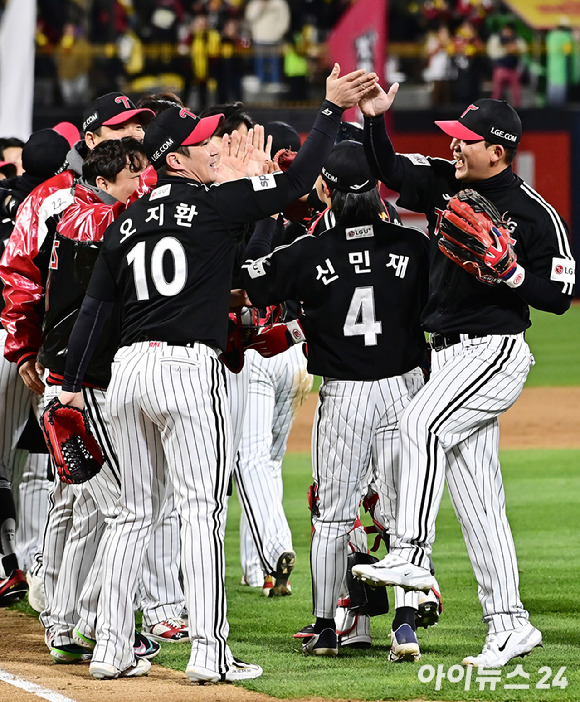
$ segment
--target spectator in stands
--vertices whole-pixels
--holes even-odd
[[[458,27],[453,37],[452,44],[452,60],[456,73],[452,88],[452,96],[454,103],[469,104],[474,101],[480,96],[481,62],[484,45],[472,23],[466,19]]]
[[[580,50],[578,42],[572,32],[570,21],[566,15],[559,18],[558,26],[547,33],[546,38],[546,104],[554,106],[563,105],[567,99],[570,86],[577,85],[580,81]]]
[[[431,101],[432,106],[448,105],[451,100],[451,80],[456,77],[457,71],[451,59],[452,47],[451,35],[448,26],[443,22],[436,31],[429,32],[426,39],[425,49],[427,54],[427,66],[423,73],[423,78],[426,83],[431,83],[433,87]]]
[[[511,104],[516,108],[521,106],[523,60],[527,50],[527,45],[524,39],[516,35],[515,26],[511,21],[502,26],[500,30],[492,34],[487,43],[487,53],[492,62],[492,99],[503,99],[505,89],[509,87],[511,98]]]
[[[253,45],[255,58],[254,65],[255,74],[259,79],[262,86],[267,85],[274,91],[281,89],[281,64],[282,42],[290,27],[291,17],[290,9],[287,0],[249,0],[245,12],[245,19],[248,25]]]
[[[81,27],[68,22],[64,27],[62,38],[55,51],[55,58],[59,85],[64,105],[69,106],[84,105],[89,99],[89,73],[92,63],[92,51]]]

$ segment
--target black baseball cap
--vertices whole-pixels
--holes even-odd
[[[297,152],[301,146],[301,139],[296,129],[289,124],[283,121],[271,121],[264,125],[264,137],[272,136],[272,155],[283,149],[290,149]]]
[[[153,119],[146,130],[143,143],[146,152],[152,165],[157,168],[165,163],[166,154],[176,151],[179,147],[199,144],[213,135],[224,115],[218,114],[202,118],[198,117],[186,108],[175,106],[165,110]]]
[[[64,164],[68,153],[71,147],[67,139],[55,130],[49,128],[36,131],[29,137],[22,150],[22,164],[26,173],[33,176],[47,178],[57,173]]]
[[[364,148],[361,143],[351,140],[346,140],[336,144],[322,168],[321,175],[330,188],[347,193],[360,193],[368,191],[376,187],[377,181],[372,173],[364,152]]]
[[[145,125],[156,115],[153,111],[147,108],[137,108],[131,99],[127,96],[120,92],[110,92],[96,99],[84,114],[82,128],[84,134],[88,131],[93,132],[102,126],[114,126],[128,121],[139,116]]]
[[[479,140],[484,139],[494,144],[498,144],[510,148],[517,148],[522,135],[522,125],[519,115],[506,101],[487,98],[483,98],[470,105],[457,120],[435,122],[445,133],[454,138],[466,140]]]

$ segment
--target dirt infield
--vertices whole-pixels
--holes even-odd
[[[190,684],[183,674],[153,665],[149,677],[142,679],[107,681],[95,681],[89,677],[87,666],[59,666],[53,664],[44,645],[41,626],[37,620],[13,611],[0,610],[0,677],[3,671],[63,695],[58,702],[63,702],[67,699],[77,702],[141,702],[182,702],[185,698],[192,701],[215,702],[267,702],[273,698],[230,685],[198,686]],[[580,434],[578,427],[580,404],[580,388],[532,388],[525,390],[515,406],[501,418],[501,448],[580,448]],[[289,442],[288,451],[309,451],[311,426],[317,398],[313,393],[297,415]],[[38,696],[8,684],[0,679],[0,699],[15,702],[33,702]]]
[[[548,448],[580,448],[580,388],[525,388],[515,405],[500,418],[500,449]],[[295,420],[288,444],[288,451],[310,451],[312,420],[314,416],[317,397],[313,392],[300,410]]]

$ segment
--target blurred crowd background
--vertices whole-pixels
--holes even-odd
[[[320,100],[329,65],[325,42],[341,17],[355,0],[58,0],[38,0],[34,108],[84,105],[98,95],[117,89],[132,95],[164,91],[176,92],[187,105],[199,110],[216,103],[243,99],[248,105],[282,103],[305,106]],[[539,107],[580,101],[580,39],[565,15],[552,31],[534,31],[498,0],[389,0],[386,80],[402,82],[400,105],[418,108],[462,104],[486,95],[507,97],[516,107]]]

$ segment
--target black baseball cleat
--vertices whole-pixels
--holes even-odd
[[[302,651],[304,655],[335,657],[338,655],[338,640],[336,630],[328,628],[318,634],[314,634],[302,644]]]

